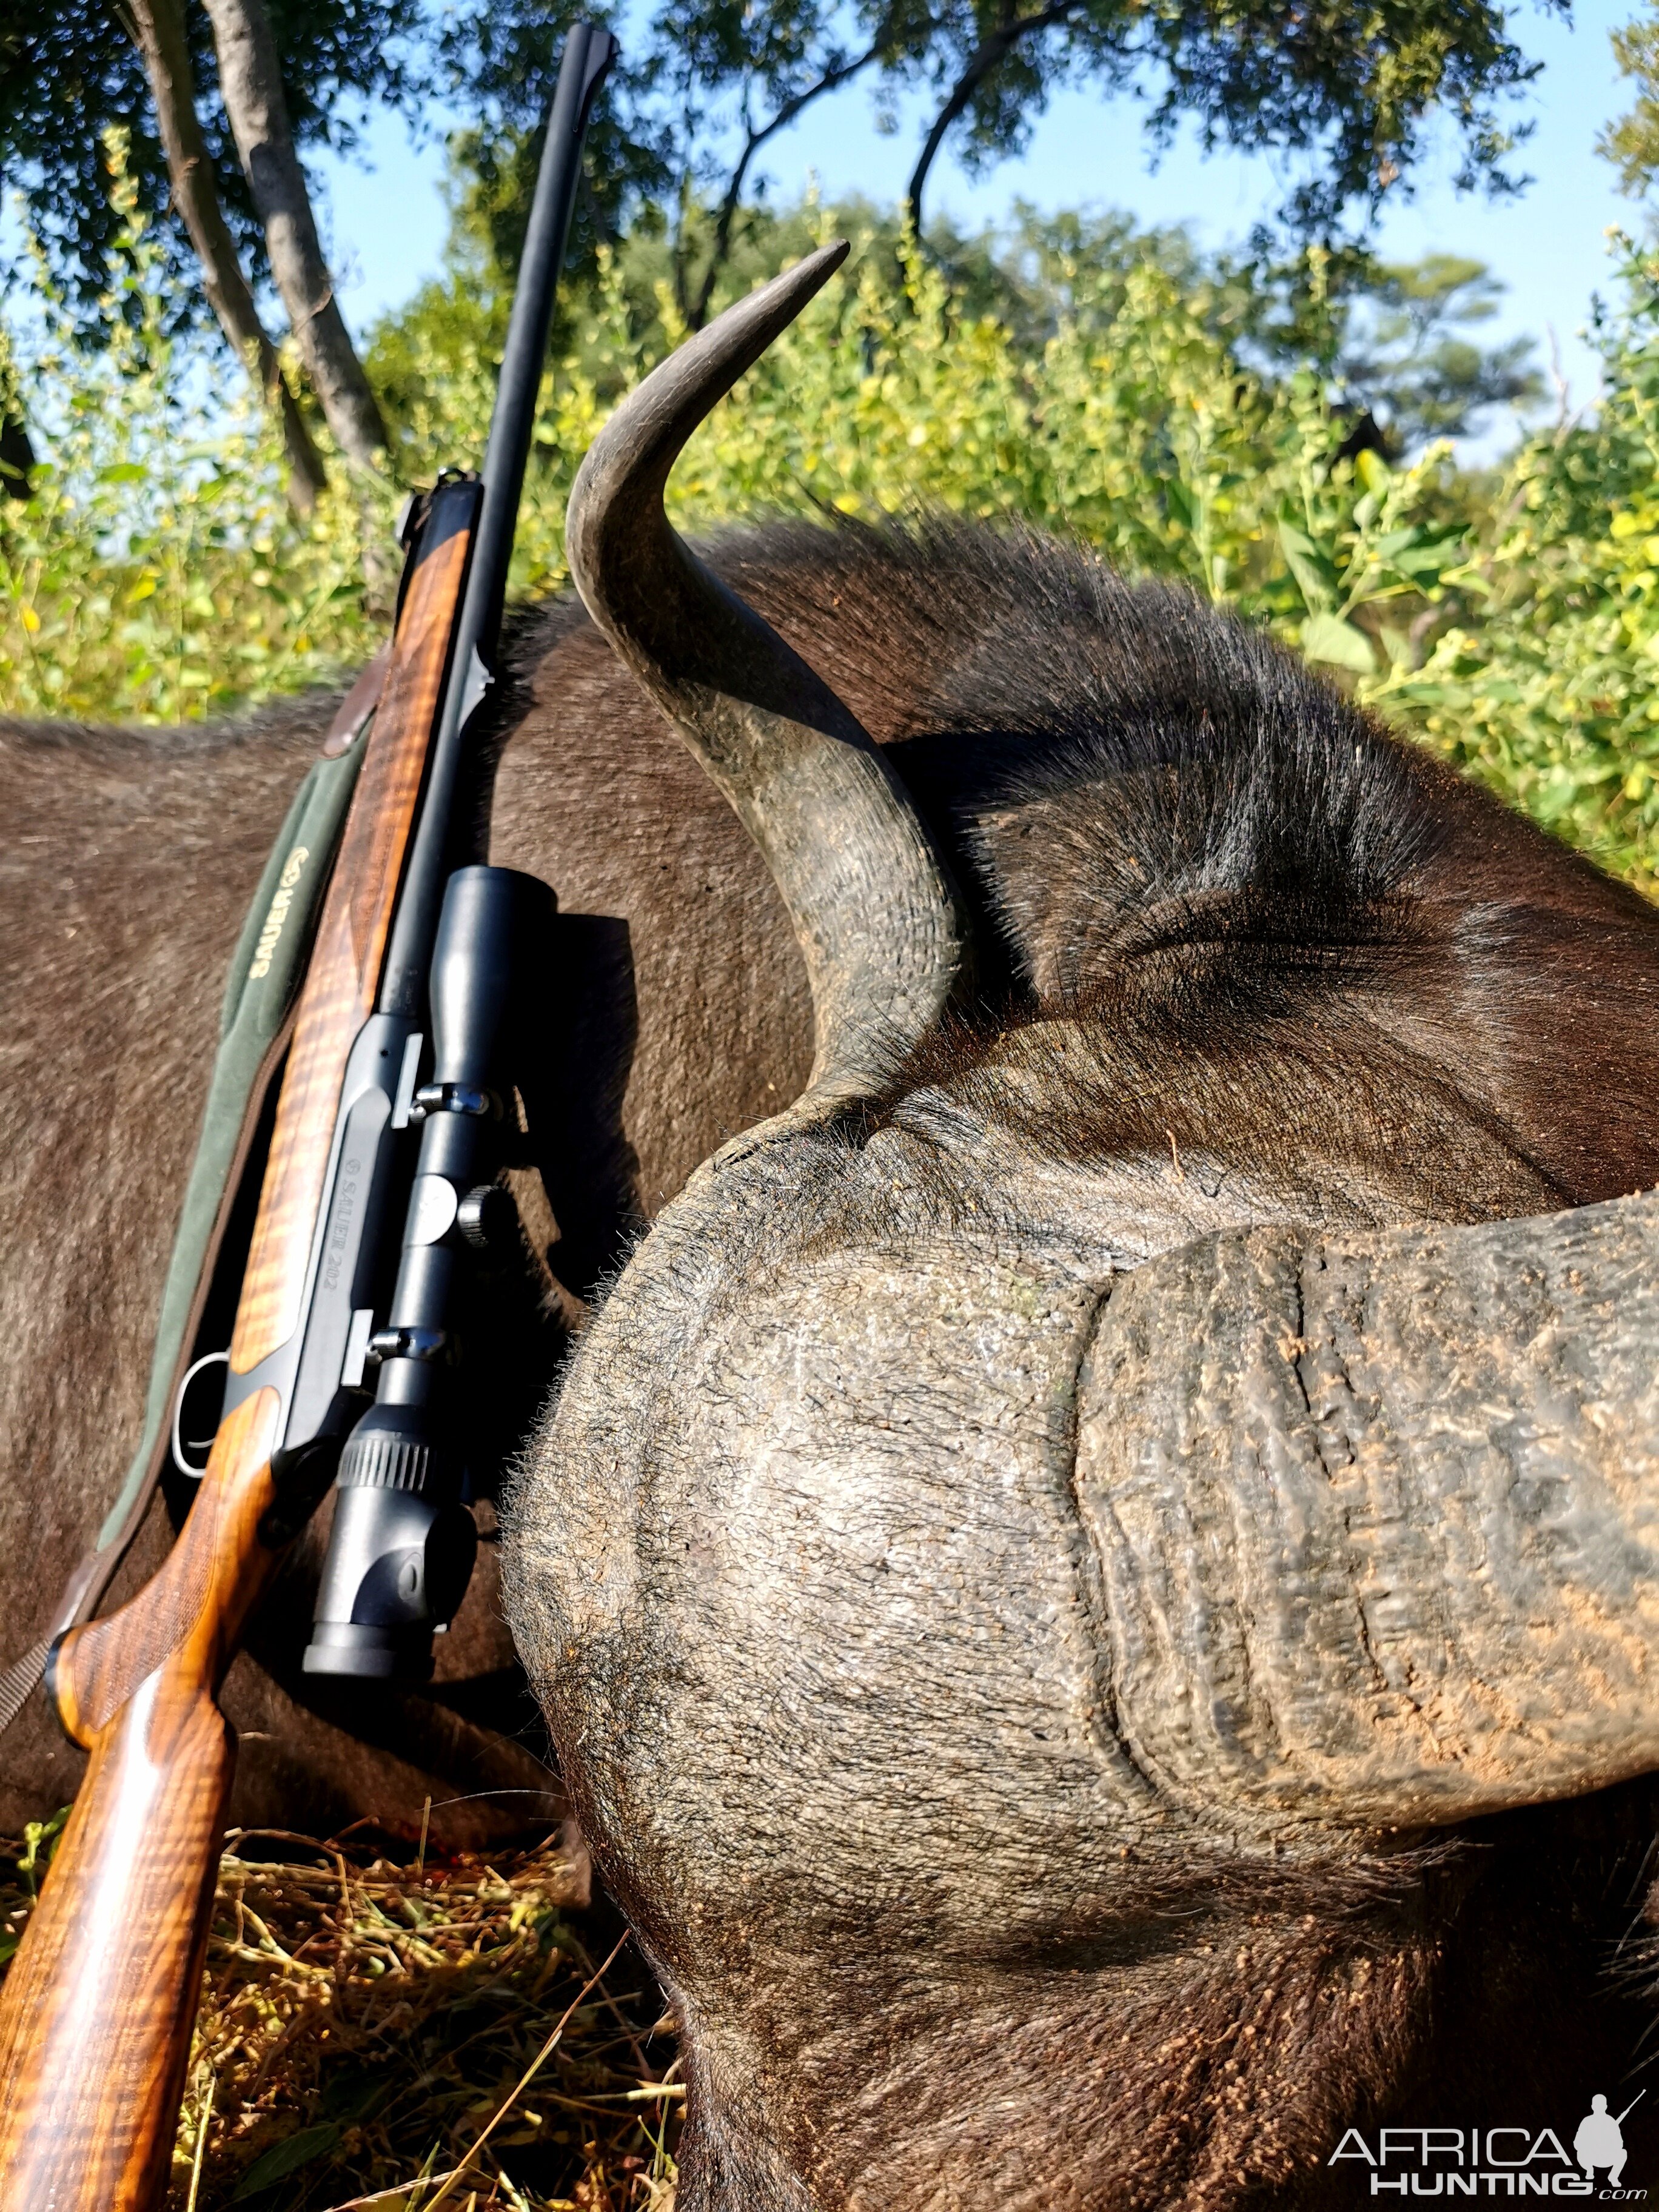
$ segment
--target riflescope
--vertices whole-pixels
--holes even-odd
[[[423,1126],[397,1280],[386,1324],[367,1340],[366,1358],[379,1367],[375,1403],[354,1428],[339,1461],[335,1515],[305,1671],[311,1674],[420,1681],[432,1672],[432,1636],[451,1621],[469,1582],[477,1547],[476,1527],[462,1495],[466,1471],[453,1380],[455,1349],[477,1259],[517,1230],[511,1195],[495,1180],[515,1135],[509,1055],[527,959],[544,939],[555,901],[544,883],[510,870],[469,866],[449,878],[429,975],[432,1077],[414,1093],[413,1111]]]

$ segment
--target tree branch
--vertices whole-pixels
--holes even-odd
[[[921,228],[921,198],[924,184],[946,132],[969,105],[978,89],[1023,39],[1054,26],[1075,11],[1081,0],[1051,0],[1051,4],[1030,16],[1006,20],[985,38],[971,57],[931,128],[906,191],[906,204],[909,222],[919,239]]]
[[[202,267],[205,295],[233,350],[257,377],[267,406],[282,426],[289,472],[289,494],[295,507],[307,512],[327,481],[324,465],[281,369],[276,349],[263,327],[219,202],[210,161],[194,105],[194,87],[180,0],[132,0],[132,23],[155,104],[173,198]]]
[[[762,129],[749,129],[744,149],[729,179],[716,225],[711,255],[696,300],[686,313],[690,329],[700,330],[706,321],[718,275],[729,255],[732,229],[744,183],[754,156],[773,135],[792,123],[805,108],[820,97],[845,85],[885,53],[891,40],[892,17],[889,15],[871,46],[861,56],[827,70],[818,81],[788,100]]]

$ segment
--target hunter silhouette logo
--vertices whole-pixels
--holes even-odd
[[[1592,2112],[1581,2122],[1574,2138],[1574,2154],[1586,2177],[1594,2179],[1596,2170],[1607,2167],[1607,2184],[1614,2190],[1620,2187],[1627,2154],[1622,2137],[1622,2122],[1645,2093],[1644,2089],[1616,2118],[1608,2114],[1607,2095],[1598,2093],[1592,2098]]]
[[[1419,2197],[1592,2197],[1602,2201],[1639,2202],[1648,2198],[1648,2189],[1623,2185],[1628,2153],[1622,2124],[1646,2094],[1644,2089],[1616,2115],[1608,2111],[1607,2095],[1598,2092],[1572,2137],[1571,2153],[1554,2128],[1522,2126],[1478,2128],[1384,2126],[1370,2140],[1358,2128],[1348,2128],[1327,2164],[1354,2161],[1368,2168],[1369,2194]]]

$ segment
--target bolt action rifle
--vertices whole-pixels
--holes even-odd
[[[413,508],[392,651],[298,1000],[229,1349],[222,1411],[200,1487],[166,1565],[124,1609],[59,1636],[46,1677],[63,1724],[92,1757],[0,2001],[0,2203],[7,2212],[151,2212],[165,2193],[201,1978],[235,1750],[216,1696],[246,1621],[291,1540],[337,1474],[337,1510],[306,1668],[310,1673],[410,1680],[429,1673],[431,1635],[451,1619],[470,1574],[477,1534],[462,1497],[450,1346],[468,1243],[488,1243],[507,1197],[494,1181],[507,1141],[501,1115],[519,954],[553,903],[534,878],[466,862],[485,816],[491,763],[468,732],[494,658],[537,398],[589,110],[615,51],[608,33],[582,23],[569,34],[554,97],[482,478],[448,474]]]

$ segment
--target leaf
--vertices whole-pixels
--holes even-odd
[[[1436,580],[1446,566],[1458,558],[1462,551],[1461,537],[1453,536],[1403,548],[1390,556],[1391,565],[1401,573],[1413,579],[1425,576]]]
[[[1472,564],[1464,564],[1451,572],[1443,574],[1442,580],[1456,587],[1461,592],[1490,599],[1493,595],[1493,586]]]
[[[230,2200],[234,2203],[243,2202],[296,2171],[333,2148],[343,2130],[337,2121],[307,2128],[274,2145],[248,2168]]]
[[[70,1816],[70,1808],[64,1807],[44,1822],[27,1822],[24,1826],[25,1851],[18,1862],[18,1870],[27,1884],[31,1895],[38,1893],[39,1881],[48,1869]]]
[[[1336,568],[1324,550],[1297,526],[1281,514],[1278,526],[1279,544],[1288,567],[1311,614],[1317,614],[1333,607],[1340,593],[1340,579]]]
[[[392,2082],[374,2074],[343,2075],[330,2081],[324,2093],[323,2108],[331,2120],[342,2124],[363,2118],[395,2092]]]
[[[1334,614],[1322,612],[1310,615],[1302,626],[1301,639],[1304,656],[1312,661],[1340,666],[1366,676],[1376,672],[1375,655],[1368,638],[1352,624]]]
[[[1355,457],[1355,470],[1368,493],[1380,499],[1385,496],[1392,481],[1392,471],[1379,455],[1367,447],[1360,451]]]

